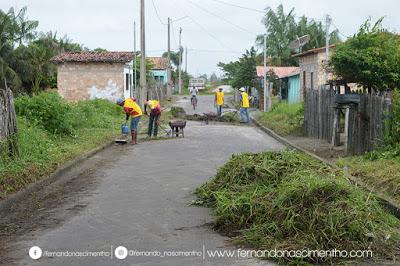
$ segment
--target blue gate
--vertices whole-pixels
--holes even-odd
[[[288,102],[289,104],[296,103],[300,102],[300,75],[297,75],[289,77],[288,96]]]

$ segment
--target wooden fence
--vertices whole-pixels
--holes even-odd
[[[334,90],[326,89],[324,87],[317,90],[307,90],[305,95],[304,116],[304,124],[305,136],[313,138],[322,139],[330,142],[332,138],[334,117],[334,97],[335,93]]]
[[[17,134],[16,115],[14,105],[14,100],[12,91],[7,87],[4,89],[0,87],[0,144],[0,148],[4,148],[8,149],[8,153],[15,154],[18,152],[17,147],[17,143],[15,137],[16,132]]]
[[[360,94],[360,104],[350,109],[348,121],[348,128],[347,149],[350,154],[362,154],[372,150],[376,147],[382,145],[384,142],[384,133],[385,113],[389,111],[390,107],[388,102],[386,102],[383,96],[372,95],[368,94]]]
[[[360,103],[348,105],[336,105],[335,100],[335,91],[329,87],[322,87],[318,90],[307,90],[305,97],[304,132],[307,137],[322,139],[336,144],[340,144],[340,134],[345,144],[349,155],[358,155],[372,150],[383,143],[385,115],[390,110],[390,102],[386,101],[383,95],[360,94]],[[340,123],[340,117],[344,118],[344,123]],[[338,119],[335,123],[335,112]],[[338,116],[341,111],[343,116]],[[343,129],[339,129],[341,124]]]
[[[167,86],[163,85],[160,86],[156,85],[152,85],[154,86],[150,86],[148,92],[148,99],[155,99],[160,101],[166,99],[168,95],[167,94]]]

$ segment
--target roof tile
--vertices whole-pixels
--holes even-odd
[[[55,63],[74,62],[86,63],[93,62],[119,63],[126,63],[132,61],[134,57],[134,52],[108,52],[110,51],[102,52],[93,52],[85,51],[83,52],[69,52],[63,53],[52,58],[51,61]]]

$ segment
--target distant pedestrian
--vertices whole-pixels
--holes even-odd
[[[123,107],[124,111],[126,114],[126,121],[128,122],[131,117],[131,121],[130,125],[132,141],[131,144],[136,146],[137,142],[137,138],[138,130],[139,123],[143,114],[142,110],[138,104],[136,103],[136,99],[134,98],[130,98],[123,100],[124,99],[119,99],[115,102],[119,105]]]
[[[218,116],[221,116],[222,114],[222,110],[224,103],[224,95],[223,88],[219,88],[219,91],[215,93],[215,103],[217,108],[217,112]]]
[[[249,110],[249,97],[244,88],[241,88],[239,91],[241,92],[240,97],[240,116],[241,114],[242,123],[250,123]]]
[[[148,129],[148,135],[149,137],[154,136],[156,137],[158,133],[158,129],[159,121],[161,114],[161,107],[159,101],[155,100],[150,100],[145,103],[145,107],[148,107],[150,108],[149,124]],[[147,108],[146,109],[146,114],[147,112]]]

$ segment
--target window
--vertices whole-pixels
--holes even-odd
[[[306,71],[303,71],[303,89],[306,89]]]
[[[310,76],[311,80],[310,83],[311,81],[310,85],[311,83],[311,87],[312,91],[314,88],[314,74],[315,73],[311,72],[311,78]]]
[[[126,73],[125,78],[125,89],[128,90],[129,90],[129,75],[130,74]]]

